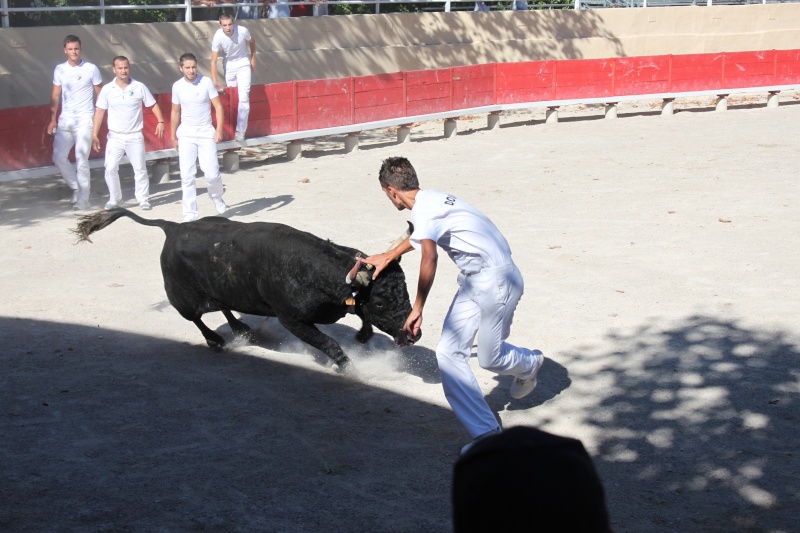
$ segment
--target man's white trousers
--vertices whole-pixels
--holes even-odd
[[[214,127],[210,126],[200,129],[185,128],[182,123],[176,132],[179,142],[179,162],[181,178],[182,193],[183,215],[198,215],[198,211],[196,199],[196,176],[198,160],[205,177],[209,196],[213,199],[221,199],[223,194],[223,186],[219,166],[216,142],[214,140]]]
[[[109,190],[110,197],[109,202],[117,204],[122,201],[122,194],[119,175],[119,165],[123,155],[127,155],[134,171],[135,189],[135,197],[139,204],[149,199],[149,181],[146,166],[144,136],[141,131],[130,133],[108,133],[105,155],[105,180]]]
[[[250,109],[250,101],[249,97],[251,86],[251,81],[252,73],[249,59],[246,59],[233,62],[226,62],[224,68],[226,83],[227,87],[236,87],[238,91],[238,103],[236,131],[245,132],[247,128]]]
[[[93,122],[93,115],[82,117],[66,117],[62,115],[59,119],[56,133],[53,144],[53,161],[59,169],[64,180],[71,189],[78,191],[77,202],[84,203],[89,202],[90,190],[90,180],[89,155],[91,149]],[[68,158],[69,152],[74,145],[75,149],[75,158],[77,162],[73,165]]]
[[[458,274],[459,287],[445,319],[441,338],[436,351],[444,392],[456,416],[474,438],[499,427],[498,421],[486,402],[482,391],[468,364],[474,339],[478,334],[477,355],[479,365],[483,368],[502,375],[524,375],[532,371],[537,360],[532,350],[517,347],[504,341],[509,335],[514,312],[525,287],[521,274],[515,265],[511,264],[485,270],[473,275]]]

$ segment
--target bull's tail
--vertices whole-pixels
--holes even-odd
[[[153,226],[160,227],[167,235],[178,223],[159,219],[152,220],[144,218],[124,208],[117,207],[110,209],[96,212],[92,214],[81,216],[78,222],[77,228],[71,231],[78,237],[77,243],[87,241],[91,243],[90,235],[108,226],[121,217],[127,217],[142,225]]]

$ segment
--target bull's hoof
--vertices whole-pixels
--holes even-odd
[[[219,339],[214,339],[206,338],[206,342],[211,349],[215,351],[222,351],[225,345],[225,340],[220,336]]]
[[[355,338],[358,343],[364,344],[368,342],[374,335],[374,331],[367,331],[361,330],[356,333]]]
[[[337,363],[337,372],[345,374],[351,374],[355,371],[355,367],[349,358],[345,358]]]

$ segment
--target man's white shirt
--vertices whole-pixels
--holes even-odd
[[[78,66],[71,66],[68,61],[56,66],[54,72],[53,85],[61,86],[61,115],[67,118],[74,118],[94,115],[95,108],[94,101],[94,86],[102,83],[102,77],[97,67],[93,64],[82,60]]]
[[[172,87],[172,103],[181,106],[181,126],[196,128],[213,127],[209,101],[218,96],[218,92],[209,78],[198,74],[194,82],[190,82],[183,78],[175,82]]]
[[[221,28],[217,30],[212,39],[211,48],[212,52],[221,53],[224,58],[224,65],[231,65],[238,64],[248,60],[248,42],[252,39],[251,34],[247,28],[239,25],[234,25],[234,30],[231,36],[227,36]]]
[[[115,133],[131,133],[141,131],[143,127],[143,117],[142,106],[151,107],[157,102],[145,84],[132,79],[125,89],[120,88],[116,79],[103,86],[99,94],[96,107],[108,111],[108,130]]]
[[[470,274],[477,273],[483,269],[511,264],[511,250],[505,238],[487,216],[469,204],[449,194],[432,190],[421,190],[417,193],[411,215],[411,221],[415,229],[410,237],[410,243],[415,249],[419,249],[423,239],[432,240],[446,252],[463,273]]]

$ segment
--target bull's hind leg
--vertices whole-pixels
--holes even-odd
[[[239,336],[250,337],[251,328],[246,324],[235,317],[230,310],[221,310],[235,335]]]
[[[204,324],[200,318],[192,321],[200,330],[206,340],[207,344],[212,348],[219,349],[223,348],[225,343],[224,338],[209,328]]]
[[[322,351],[338,365],[340,371],[346,371],[351,363],[349,359],[344,353],[336,340],[321,332],[312,324],[303,323],[290,318],[282,317],[278,317],[282,325],[289,331],[301,340],[314,347]]]

